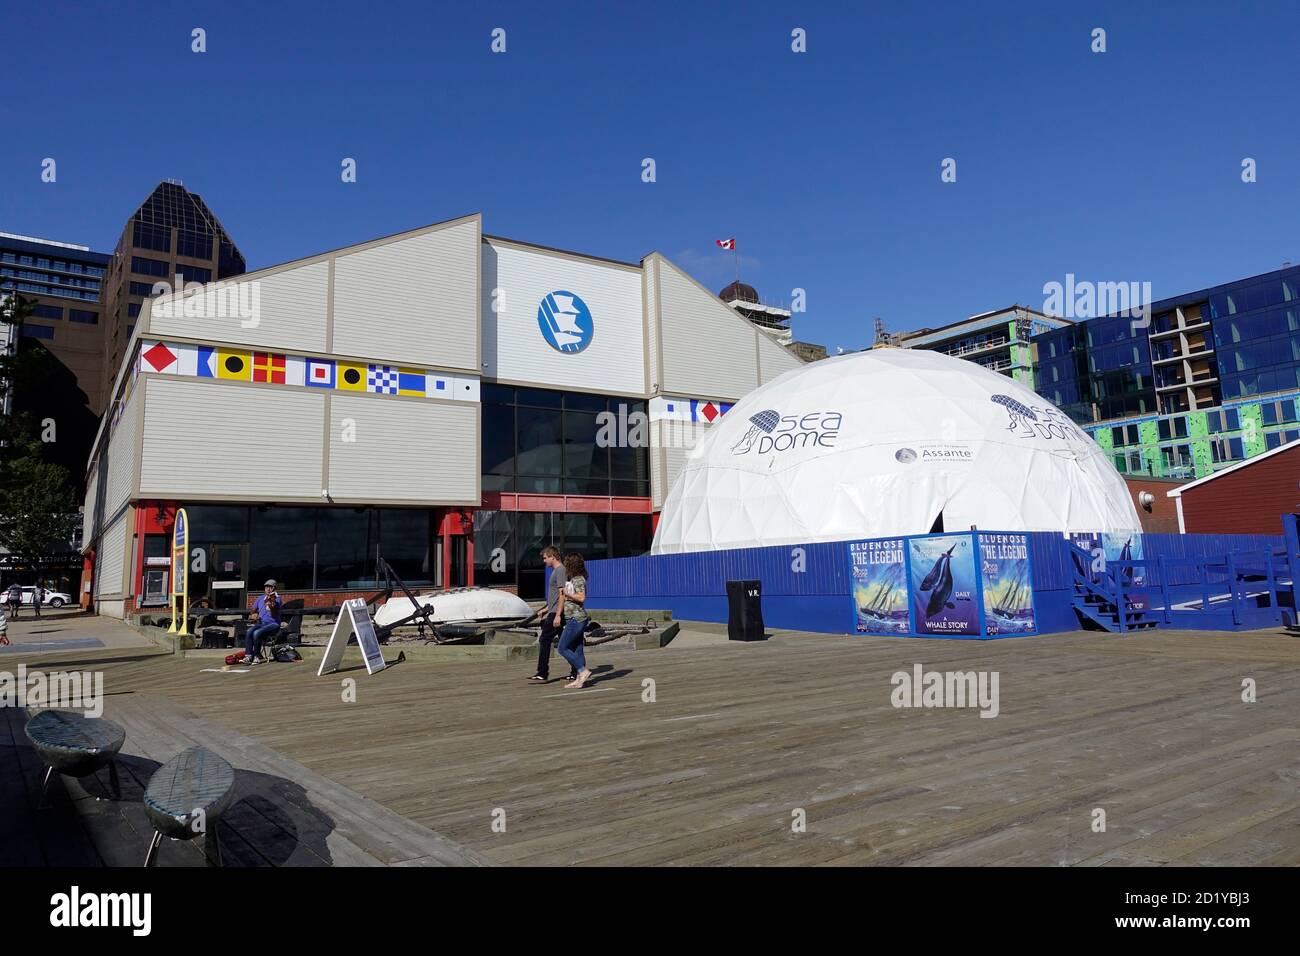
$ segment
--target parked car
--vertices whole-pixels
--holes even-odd
[[[42,605],[54,608],[60,608],[71,602],[71,595],[46,589]],[[32,605],[34,598],[35,586],[23,586],[22,591],[22,597],[21,604],[26,605]]]

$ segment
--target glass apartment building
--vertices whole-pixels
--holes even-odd
[[[1111,453],[1121,473],[1191,479],[1300,438],[1300,267],[1289,268],[1152,303],[1150,324],[1127,316],[1096,318],[1034,336],[1036,390],[1059,406]]]
[[[21,336],[40,341],[72,374],[86,395],[86,403],[96,415],[102,411],[103,402],[99,383],[103,361],[103,333],[100,304],[101,285],[112,256],[92,251],[85,246],[0,232],[0,295],[14,291],[35,303],[34,314],[24,325]]]

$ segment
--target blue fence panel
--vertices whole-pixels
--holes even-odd
[[[593,609],[667,609],[680,619],[726,622],[727,614],[725,587],[727,580],[759,580],[762,585],[765,622],[774,627],[841,633],[852,631],[851,580],[847,541],[589,561]],[[1076,629],[1079,625],[1073,609],[1075,557],[1071,542],[1057,532],[1026,532],[1031,560],[1038,630],[1041,634]],[[1228,553],[1253,552],[1262,560],[1265,551],[1285,548],[1283,536],[1142,534],[1142,559],[1153,562],[1159,558],[1222,562]],[[1177,587],[1200,584],[1200,568],[1176,563],[1168,568],[1168,586]]]

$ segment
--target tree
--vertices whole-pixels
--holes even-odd
[[[48,460],[39,422],[29,413],[14,412],[0,417],[0,548],[22,554],[39,554],[56,545],[67,545],[78,521],[75,486],[67,469]],[[12,354],[0,355],[0,394],[27,389],[38,390],[49,370],[50,354],[43,348],[17,350]],[[22,323],[33,314],[35,302],[12,291],[0,301],[0,321],[7,325],[12,339],[20,337]]]

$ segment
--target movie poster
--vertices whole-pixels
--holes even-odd
[[[1027,535],[1018,533],[986,533],[979,533],[980,566],[984,613],[984,631],[987,636],[1019,635],[1036,633],[1032,580]]]
[[[904,542],[899,538],[856,541],[849,544],[849,556],[855,632],[864,634],[905,635],[910,633]]]
[[[942,535],[908,539],[912,602],[916,633],[928,634],[980,636],[974,535],[968,534]]]

